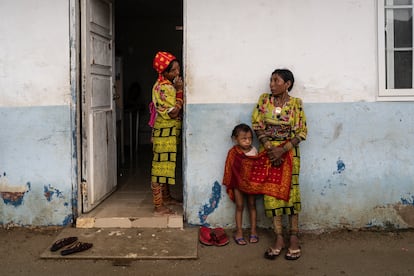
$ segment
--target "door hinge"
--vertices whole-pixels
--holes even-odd
[[[81,184],[81,192],[82,196],[87,197],[88,185],[86,181],[82,181]]]

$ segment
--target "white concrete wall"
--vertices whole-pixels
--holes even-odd
[[[69,27],[69,6],[68,1],[42,0],[37,1],[27,0],[1,0],[0,6],[0,106],[45,106],[66,104],[70,102],[69,75],[69,37],[68,33]]]
[[[275,1],[263,0],[231,0],[187,1],[185,12],[186,64],[188,103],[250,103],[256,101],[256,92],[260,90],[267,91],[270,74],[276,67],[289,67],[298,78],[292,94],[302,97],[305,102],[339,102],[374,101],[377,91],[377,13],[375,0],[279,0]]]
[[[43,0],[36,1],[28,0],[1,0],[0,5],[0,177],[0,224],[33,225],[65,225],[71,222],[73,202],[78,199],[71,194],[76,192],[73,188],[73,156],[76,151],[73,146],[73,135],[71,103],[69,46],[69,1]]]
[[[250,124],[252,110],[260,94],[267,91],[271,72],[277,68],[286,67],[292,70],[297,80],[291,94],[303,98],[309,129],[308,139],[301,144],[302,164],[300,180],[303,210],[300,216],[300,229],[322,229],[378,227],[405,228],[414,226],[414,178],[413,161],[408,157],[414,155],[412,115],[414,104],[410,102],[379,103],[375,100],[378,92],[377,37],[377,6],[375,0],[235,0],[219,1],[186,0],[185,5],[185,70],[186,82],[185,153],[184,176],[185,180],[186,218],[190,224],[200,224],[234,226],[234,205],[229,199],[221,185],[225,157],[231,145],[230,133],[233,127],[241,122]],[[258,197],[259,225],[270,226],[270,220],[263,215],[262,199]]]

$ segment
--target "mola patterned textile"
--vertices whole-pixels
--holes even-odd
[[[256,156],[246,156],[241,149],[235,146],[229,150],[226,161],[223,182],[230,199],[234,201],[234,193],[233,189],[238,189],[244,193],[249,194],[263,194],[268,195],[287,201],[289,200],[290,187],[292,176],[292,150],[283,155],[284,161],[282,165],[278,167],[272,166],[265,150]]]
[[[176,91],[172,83],[168,80],[161,81],[158,81],[153,85],[152,100],[157,113],[155,117],[152,134],[153,148],[153,156],[151,174],[151,181],[160,184],[175,184],[176,180],[175,176],[176,172],[176,168],[178,144],[180,144],[181,132],[182,125],[181,118],[172,119],[169,115],[169,110],[175,106],[176,102]]]

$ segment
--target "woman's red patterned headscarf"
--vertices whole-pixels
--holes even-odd
[[[170,53],[163,51],[161,51],[156,54],[154,59],[153,62],[153,68],[157,71],[159,75],[158,80],[162,80],[164,79],[162,75],[162,74],[171,62],[171,61],[176,60],[176,57]]]

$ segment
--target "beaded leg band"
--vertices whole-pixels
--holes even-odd
[[[289,216],[290,228],[290,234],[293,235],[297,235],[299,231],[298,222],[298,214],[294,214]]]
[[[282,216],[278,215],[280,216],[274,216],[273,219],[274,232],[278,235],[282,235],[283,234],[282,217]]]
[[[153,182],[152,181],[151,186],[153,197],[153,203],[155,208],[161,207],[162,205],[163,200],[162,199],[162,186],[158,183]]]
[[[162,197],[163,201],[167,201],[171,200],[172,197],[171,196],[169,188],[169,184],[163,184],[162,186],[161,184],[162,193]]]

